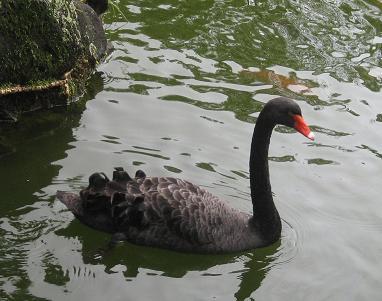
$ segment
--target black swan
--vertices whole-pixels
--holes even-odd
[[[204,189],[187,181],[170,177],[147,177],[143,171],[138,171],[133,179],[121,168],[115,168],[111,182],[104,173],[95,173],[89,177],[89,186],[78,194],[58,191],[56,197],[83,223],[98,230],[113,233],[113,239],[124,240],[137,244],[195,253],[218,253],[233,252],[267,246],[278,240],[281,233],[281,222],[272,197],[268,166],[268,150],[272,131],[277,123],[293,128],[313,141],[315,137],[302,117],[300,107],[291,99],[280,97],[268,102],[258,116],[253,135],[249,162],[251,195],[253,206],[253,215],[238,211]]]

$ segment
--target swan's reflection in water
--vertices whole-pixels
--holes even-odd
[[[122,242],[112,248],[109,247],[107,238],[102,241],[94,239],[94,233],[100,233],[80,225],[78,221],[74,220],[67,227],[56,232],[57,235],[80,240],[82,249],[81,252],[82,260],[85,265],[103,266],[105,274],[114,274],[121,271],[126,281],[132,281],[137,278],[141,277],[156,277],[187,278],[189,274],[196,272],[197,277],[228,277],[239,281],[238,285],[235,285],[231,296],[224,296],[238,300],[245,300],[253,294],[261,284],[273,262],[277,260],[277,254],[280,249],[281,245],[280,241],[266,248],[262,248],[246,252],[220,255],[207,255],[180,253],[167,250],[134,245],[126,242]],[[217,293],[221,289],[216,286]],[[78,228],[82,228],[80,232]]]

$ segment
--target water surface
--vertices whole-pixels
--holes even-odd
[[[378,300],[382,293],[381,233],[382,229],[382,188],[380,182],[382,151],[382,32],[381,3],[375,0],[351,1],[308,0],[258,1],[249,5],[244,1],[133,1],[119,0],[104,17],[106,32],[115,49],[89,81],[87,92],[74,107],[29,115],[15,130],[7,130],[8,149],[0,158],[0,181],[3,192],[0,209],[0,300],[338,300]],[[54,197],[56,190],[79,190],[86,185],[88,175],[95,171],[104,171],[110,174],[114,166],[123,166],[131,172],[141,168],[149,175],[181,177],[207,188],[236,208],[250,213],[248,166],[250,141],[256,117],[266,101],[280,95],[297,99],[305,118],[317,135],[314,143],[281,126],[273,134],[270,152],[271,183],[275,201],[283,221],[282,239],[270,247],[242,253],[219,256],[183,254],[122,243],[113,250],[105,249],[110,237],[80,224]]]

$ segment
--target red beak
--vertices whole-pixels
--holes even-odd
[[[294,127],[296,130],[311,140],[314,140],[314,135],[311,131],[309,127],[304,120],[302,116],[295,114],[297,115],[293,115],[293,118],[295,122]]]

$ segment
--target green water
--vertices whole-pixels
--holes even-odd
[[[381,232],[382,228],[381,178],[382,166],[382,30],[381,1],[367,1],[293,1],[259,0],[249,5],[244,1],[117,1],[104,16],[105,28],[114,50],[89,81],[87,91],[73,107],[27,115],[15,129],[3,129],[0,163],[1,202],[0,209],[0,300],[291,300],[378,300],[382,294]],[[80,224],[54,197],[56,190],[79,190],[86,185],[88,175],[95,171],[111,172],[114,166],[123,166],[132,171],[142,169],[149,175],[181,177],[203,186],[240,210],[250,213],[248,163],[251,134],[259,111],[265,102],[281,94],[298,100],[307,121],[316,134],[314,143],[283,127],[276,128],[270,148],[270,172],[275,201],[283,221],[282,239],[270,247],[244,253],[219,256],[182,254],[123,243],[110,251],[106,247],[110,237]]]

